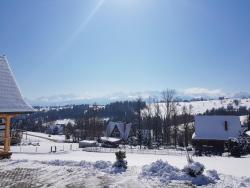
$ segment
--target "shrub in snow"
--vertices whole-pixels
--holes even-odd
[[[186,156],[188,164],[188,165],[184,167],[183,171],[187,173],[189,175],[193,177],[196,177],[203,174],[205,168],[204,165],[198,162],[194,162],[192,158],[190,156],[187,150],[187,154]]]
[[[198,162],[192,162],[190,163],[186,166],[184,167],[183,171],[187,173],[189,175],[193,177],[196,177],[203,174],[205,168],[204,165]]]
[[[116,167],[117,168],[126,170],[127,168],[127,161],[125,160],[126,156],[126,152],[124,151],[119,151],[115,153],[116,157],[116,161],[113,165],[113,167]]]

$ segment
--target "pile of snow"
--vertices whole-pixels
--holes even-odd
[[[168,184],[172,182],[192,183],[194,185],[198,185],[198,186],[202,185],[215,184],[219,178],[219,177],[216,171],[209,171],[206,176],[202,175],[196,176],[198,177],[193,177],[187,174],[186,172],[168,164],[168,162],[163,162],[162,160],[158,160],[158,161],[151,163],[153,164],[143,166],[141,174],[141,176],[150,179],[154,179],[158,180],[163,183]]]

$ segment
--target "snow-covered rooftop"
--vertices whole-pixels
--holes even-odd
[[[105,142],[115,142],[113,143],[118,142],[121,140],[119,138],[107,137],[101,137],[100,139]]]
[[[11,70],[6,57],[4,56],[0,56],[0,113],[28,113],[34,111],[34,109],[29,105],[25,102],[18,87],[14,76]]]
[[[124,139],[128,139],[132,125],[131,123],[127,124],[123,122],[109,122],[109,124],[107,126],[107,131],[106,129],[107,136],[111,136],[111,134],[115,128],[116,127],[117,127],[120,133],[120,138]]]
[[[70,123],[70,124],[75,125],[75,120],[71,119],[64,119],[60,120],[56,120],[55,122],[55,125],[66,125]]]
[[[227,140],[231,137],[233,137],[238,138],[241,131],[241,126],[240,117],[238,116],[196,116],[195,119],[195,134],[193,135],[193,139],[218,140]]]

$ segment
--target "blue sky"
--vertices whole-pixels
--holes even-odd
[[[250,0],[221,0],[197,1],[191,0],[55,0],[45,0],[41,1],[25,0],[7,0],[1,1],[0,12],[0,54],[6,54],[20,86],[25,97],[32,98],[65,94],[70,94],[79,96],[90,95],[102,95],[117,92],[151,91],[172,88],[183,90],[194,87],[212,90],[216,89],[227,92],[250,91],[249,77],[250,69]]]

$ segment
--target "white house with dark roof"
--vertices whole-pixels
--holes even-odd
[[[66,128],[68,124],[72,124],[70,125],[75,126],[75,120],[71,119],[60,119],[62,120],[58,120],[51,122],[44,123],[44,124],[42,125],[47,127],[47,130],[46,130],[48,134],[63,134],[64,132],[65,126]]]

